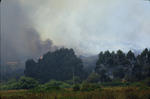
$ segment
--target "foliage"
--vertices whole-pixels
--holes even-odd
[[[129,86],[131,84],[127,82],[116,81],[118,80],[110,82],[104,82],[100,84],[103,86],[112,86],[110,87],[117,86]]]
[[[84,82],[83,83],[81,86],[81,91],[88,91],[101,90],[101,88],[99,84],[90,83]]]
[[[24,77],[24,76],[20,78],[18,82],[18,87],[19,85],[20,89],[31,89],[37,87],[39,83],[37,83],[39,82],[34,79],[29,77]]]
[[[80,89],[80,85],[77,84],[73,86],[73,91],[79,91]]]
[[[0,91],[1,97],[3,99],[149,99],[150,97],[150,89],[144,89],[140,90],[139,88],[135,87],[103,87],[102,90],[98,91],[99,90],[91,91],[74,91],[70,90],[66,91],[62,90],[60,91],[54,90],[50,92],[33,92],[25,90],[21,90],[5,91]]]
[[[150,88],[150,77],[148,78],[147,78],[143,81],[144,85],[149,86]]]
[[[8,82],[1,85],[1,90],[6,90],[19,89],[31,89],[37,87],[39,85],[38,81],[35,80],[35,79],[27,77],[22,77],[18,80],[13,80],[15,79],[8,81]]]
[[[19,87],[19,83],[15,80],[13,79],[11,80],[6,83],[1,84],[1,88],[0,86],[1,90],[6,90],[17,89],[21,88]]]
[[[37,87],[32,90],[32,91],[37,92],[41,92],[52,91],[57,90],[59,90],[57,91],[62,90],[66,88],[71,88],[71,85],[70,85],[66,83],[61,81],[52,80],[44,84],[41,84]]]
[[[124,51],[118,50],[115,54],[115,52],[104,51],[106,52],[100,52],[98,62],[97,60],[95,71],[100,76],[100,80],[101,82],[105,82],[110,79],[115,80],[113,79],[118,79],[122,80],[124,79],[130,81],[138,81],[143,80],[148,77],[150,76],[150,50],[146,49],[144,49],[142,53],[138,55],[135,55],[131,50],[127,53],[122,52]]]
[[[84,78],[86,74],[83,69],[83,67],[82,60],[76,56],[73,50],[74,49],[68,49],[62,48],[58,50],[57,50],[54,52],[50,52],[46,53],[43,57],[43,59],[38,59],[40,60],[36,63],[33,59],[26,61],[25,75],[29,77],[32,77],[41,81],[42,82],[46,82],[52,79],[58,80],[62,81],[71,79],[74,77],[72,76],[77,76],[81,78],[82,79]]]
[[[87,81],[87,82],[91,83],[95,83],[99,82],[100,77],[97,73],[93,72],[88,76]]]

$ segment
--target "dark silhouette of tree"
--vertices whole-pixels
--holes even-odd
[[[73,78],[73,76],[77,76],[81,78],[82,80],[85,76],[85,72],[83,71],[83,67],[82,60],[76,56],[73,50],[73,49],[62,48],[58,50],[57,50],[54,52],[50,52],[46,53],[43,57],[43,59],[39,59],[37,63],[32,60],[30,60],[26,61],[25,75],[31,77],[35,78],[41,81],[42,82],[46,82],[52,79],[57,80],[62,80],[60,81],[69,80]]]
[[[130,50],[127,54],[127,58],[128,60],[133,61],[135,60],[135,56],[133,52]]]
[[[97,73],[93,72],[88,76],[87,81],[87,82],[92,83],[96,83],[100,81],[100,77]]]
[[[103,77],[109,78],[107,77],[109,77],[113,79],[125,79],[139,81],[137,80],[142,80],[150,76],[150,49],[149,51],[146,47],[139,55],[135,56],[135,55],[131,50],[129,51],[125,54],[123,51],[119,50],[115,53],[115,52],[110,53],[109,51],[101,52],[100,51],[98,62],[97,60],[95,71],[97,73]],[[103,70],[105,70],[105,73],[102,73]]]

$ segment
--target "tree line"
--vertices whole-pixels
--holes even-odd
[[[99,58],[96,64],[95,73],[96,73],[100,76],[99,78],[101,82],[110,81],[110,80],[119,79],[129,81],[139,81],[144,79],[148,77],[150,77],[150,50],[148,50],[147,48],[143,50],[139,55],[135,55],[131,50],[129,52],[125,53],[123,51],[119,50],[115,53],[115,52],[104,51],[106,52],[100,52],[99,57]]]
[[[73,49],[62,48],[58,50],[57,50],[54,52],[49,52],[44,55],[43,54],[43,58],[38,60],[38,62],[36,62],[32,59],[26,61],[25,76],[30,77],[32,77],[38,80],[43,83],[53,79],[56,80],[62,81],[74,79],[75,77],[79,77],[80,79],[84,79],[86,75],[86,73],[83,69],[83,64],[81,59],[76,56],[73,50]]]
[[[142,51],[139,55],[135,55],[131,50],[129,52],[125,53],[123,51],[119,50],[116,52],[104,51],[106,52],[100,52],[98,56],[99,56],[94,71],[90,74],[89,75],[83,67],[83,63],[81,59],[75,55],[73,49],[62,48],[53,52],[49,52],[44,55],[43,54],[43,58],[40,58],[37,62],[32,59],[26,61],[25,74],[25,76],[34,78],[38,80],[43,83],[48,81],[51,80],[58,80],[60,81],[73,80],[77,79],[84,80],[91,82],[106,82],[116,80],[135,81],[139,81],[147,78],[150,77],[150,52],[147,48]]]

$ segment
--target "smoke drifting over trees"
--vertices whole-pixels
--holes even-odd
[[[22,7],[27,13],[27,14],[32,20],[35,24],[35,28],[40,32],[40,36],[44,39],[49,38],[53,40],[54,44],[64,46],[68,48],[73,48],[76,52],[78,51],[83,54],[97,54],[101,50],[105,51],[106,50],[116,50],[121,49],[125,51],[132,49],[143,49],[149,46],[150,38],[149,40],[150,34],[149,35],[150,29],[149,30],[150,17],[150,3],[144,0],[106,0],[73,0],[75,1],[69,0],[41,0],[17,0],[20,1]]]
[[[141,49],[147,47],[149,48],[150,37],[149,20],[150,13],[149,12],[150,7],[148,2],[137,0],[125,0],[115,0],[111,1],[105,0],[93,0],[95,1],[81,0],[72,1],[66,0],[29,0],[3,0],[1,3],[1,31],[2,35],[1,46],[2,50],[1,54],[3,62],[14,61],[24,61],[30,58],[36,58],[42,55],[49,50],[53,51],[58,48],[54,45],[63,46],[69,48],[73,48],[77,54],[87,54],[92,55],[97,53],[102,50],[114,50],[121,49],[125,50],[132,49]]]
[[[19,53],[26,53],[25,56],[32,56],[33,53],[28,54],[32,48],[28,47],[28,43],[25,43],[28,37],[31,37],[29,32],[36,32],[34,36],[39,35],[39,40],[46,40],[47,38],[51,39],[54,43],[56,45],[64,46],[68,48],[73,48],[76,52],[84,54],[97,54],[101,50],[108,50],[106,49],[113,50],[121,49],[127,51],[131,49],[142,49],[149,46],[149,42],[150,42],[149,38],[150,34],[149,24],[150,18],[149,20],[150,15],[149,11],[150,7],[149,5],[150,3],[142,0],[111,0],[113,1],[105,0],[96,0],[92,1],[84,0],[78,0],[74,1],[66,0],[29,0],[31,1],[25,0],[3,0],[1,4],[2,12],[2,23],[3,41],[5,45],[12,45],[14,50],[18,47],[18,49],[23,49],[16,52]],[[27,45],[20,48],[18,45]],[[10,41],[10,44],[5,43]],[[9,56],[14,56],[13,54]],[[13,45],[17,45],[17,46],[17,47]]]
[[[1,7],[1,24],[2,28],[1,33],[2,40],[1,45],[1,55],[3,63],[10,61],[24,61],[29,58],[36,58],[48,51],[52,51],[56,49],[56,46],[53,45],[52,41],[48,39],[49,40],[42,41],[39,34],[34,27],[32,20],[27,16],[26,17],[26,12],[23,10],[21,6],[17,0],[5,0],[5,2],[2,2]]]

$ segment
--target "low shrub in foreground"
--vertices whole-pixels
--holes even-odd
[[[115,81],[111,81],[113,82],[104,82],[100,84],[103,86],[127,86],[131,83],[127,82]]]
[[[2,95],[1,99],[150,99],[150,89],[142,90],[137,89],[139,88],[133,87],[107,87],[105,88],[104,86],[103,90],[99,91],[77,91],[77,92],[69,90],[68,91],[62,90],[54,90],[50,92],[41,92],[37,93],[22,91],[17,90],[19,91],[10,92],[8,91],[0,92],[1,96]]]
[[[80,85],[77,84],[73,86],[73,91],[79,91],[80,89]]]
[[[81,91],[88,91],[101,90],[101,88],[99,84],[95,84],[89,83],[84,82],[81,86]]]
[[[42,84],[37,87],[33,89],[32,90],[32,91],[37,92],[42,92],[53,91],[57,91],[62,90],[66,88],[71,88],[71,85],[70,85],[66,83],[61,81],[52,80],[44,84]]]
[[[38,81],[35,80],[35,79],[28,77],[22,77],[18,80],[11,80],[6,83],[1,85],[1,90],[9,90],[22,89],[31,89],[37,87],[39,85]]]

